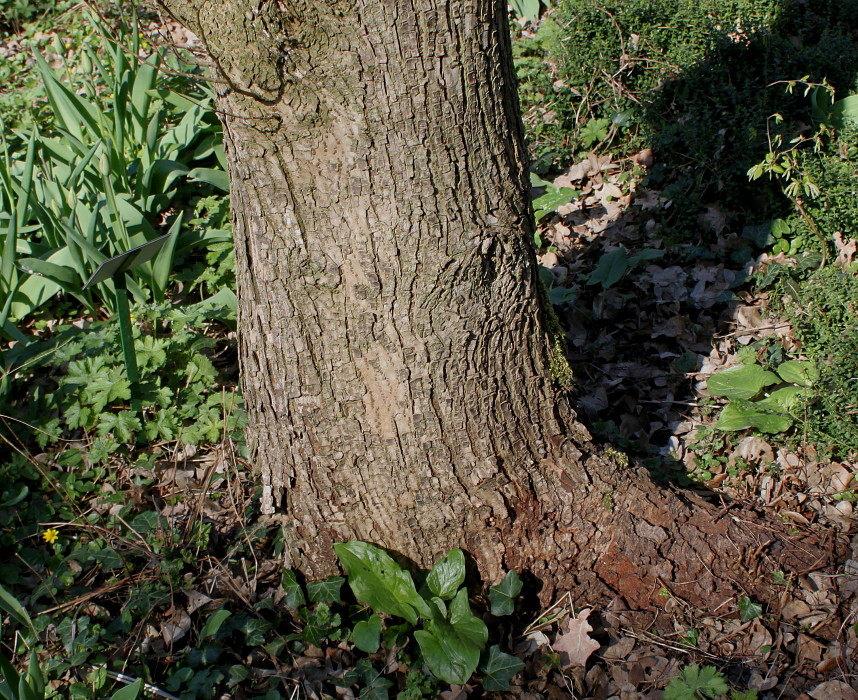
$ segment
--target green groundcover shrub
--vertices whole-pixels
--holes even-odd
[[[701,202],[718,200],[724,208],[770,216],[784,213],[785,205],[775,186],[747,185],[746,171],[768,151],[769,117],[776,112],[784,115],[783,130],[791,135],[812,121],[810,104],[800,90],[790,95],[779,82],[806,77],[814,83],[827,79],[842,97],[855,91],[858,62],[858,0],[662,0],[559,0],[553,12],[544,18],[537,34],[519,41],[516,58],[531,143],[537,157],[552,150],[558,165],[574,150],[586,151],[588,123],[608,119],[618,127],[628,149],[653,146],[657,162],[647,183],[664,191],[677,203],[675,229],[692,228]],[[550,97],[550,118],[534,118],[533,106],[539,98]]]

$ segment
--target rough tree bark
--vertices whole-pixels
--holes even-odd
[[[543,601],[558,589],[624,597],[635,608],[653,607],[663,586],[698,605],[720,605],[740,592],[770,598],[757,567],[800,571],[828,564],[831,548],[814,539],[792,540],[781,523],[761,523],[753,513],[654,486],[647,472],[600,454],[562,393],[570,372],[537,274],[525,165],[527,159],[511,61],[506,0],[163,0],[162,5],[201,37],[214,63],[229,164],[236,244],[242,384],[250,422],[247,431],[264,486],[263,509],[281,512],[292,564],[314,579],[337,571],[331,543],[351,539],[375,542],[426,567],[456,545],[471,553],[485,581],[496,581],[506,568],[529,571],[541,581]]]

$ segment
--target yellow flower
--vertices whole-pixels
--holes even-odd
[[[59,531],[53,528],[51,528],[46,530],[42,533],[42,537],[46,543],[53,544],[58,539],[59,535]]]

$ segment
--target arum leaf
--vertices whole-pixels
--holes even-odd
[[[807,361],[802,361],[792,360],[783,363],[777,368],[777,372],[783,381],[802,386],[807,387],[811,386],[814,380],[818,378],[818,372],[815,364]]]
[[[357,598],[378,612],[383,612],[401,617],[415,625],[419,616],[429,618],[432,614],[427,604],[417,592],[410,574],[402,569],[386,552],[376,546],[358,541],[334,544],[335,552],[349,575],[349,585]]]
[[[749,428],[754,428],[765,433],[776,433],[783,432],[790,428],[793,422],[792,417],[786,414],[765,412],[755,408],[756,404],[747,401],[735,400],[723,408],[714,428],[725,431],[734,431]]]

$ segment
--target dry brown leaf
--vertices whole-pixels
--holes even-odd
[[[637,641],[631,637],[622,637],[616,642],[608,646],[604,654],[604,658],[615,660],[625,659],[631,653]]]
[[[633,156],[633,161],[645,168],[649,168],[653,166],[654,162],[654,153],[652,148],[646,148]]]
[[[819,685],[812,691],[808,694],[815,700],[858,700],[858,692],[846,683],[840,680],[829,680]]]
[[[760,464],[761,460],[763,464],[771,463],[775,461],[775,455],[773,450],[769,443],[762,439],[754,436],[750,436],[743,439],[731,454],[728,461],[728,466],[732,466],[736,464],[737,459],[741,458],[750,465]]]
[[[458,685],[454,684],[450,686],[449,690],[441,692],[438,696],[444,700],[464,700],[470,693],[473,688],[469,685]]]
[[[183,610],[178,610],[169,621],[165,621],[161,623],[160,628],[161,636],[165,644],[168,646],[181,639],[186,635],[191,626],[191,620],[188,614]]]
[[[852,260],[858,251],[858,242],[854,239],[844,240],[840,232],[835,232],[833,238],[838,251],[838,255],[833,265],[844,266],[848,266],[852,264]]]
[[[592,610],[588,608],[581,611],[577,617],[570,617],[565,624],[565,632],[558,637],[552,646],[554,650],[561,653],[561,658],[564,669],[576,666],[581,667],[585,666],[588,657],[599,648],[600,644],[591,638],[588,633],[594,630],[587,620]]]
[[[767,659],[771,649],[773,639],[767,628],[757,619],[755,619],[751,628],[751,637],[748,646],[751,653],[760,655]]]
[[[212,602],[212,598],[198,591],[190,589],[184,589],[184,592],[188,599],[188,607],[187,612],[191,614],[200,608]]]
[[[709,205],[711,206],[707,206],[706,212],[702,214],[698,217],[698,221],[702,224],[706,224],[713,231],[717,234],[721,233],[726,226],[726,216],[718,207]]]
[[[800,634],[798,638],[798,649],[796,657],[796,666],[800,665],[805,659],[815,663],[821,661],[825,646],[815,639],[806,634]]]

